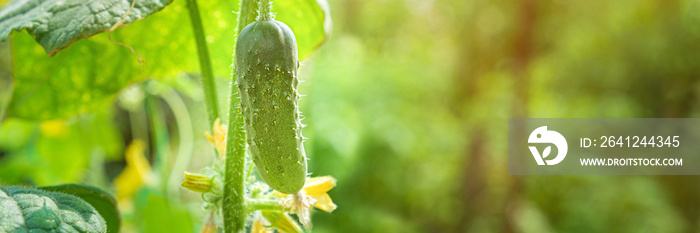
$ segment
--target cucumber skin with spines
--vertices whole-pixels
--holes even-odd
[[[245,128],[247,135],[247,142],[254,162],[261,177],[272,189],[288,194],[297,193],[303,186],[306,179],[307,165],[303,144],[302,127],[298,105],[299,95],[297,89],[298,82],[297,71],[299,65],[296,40],[292,30],[284,23],[272,20],[262,20],[247,25],[239,34],[235,50],[237,82],[241,99],[241,107],[245,122]]]

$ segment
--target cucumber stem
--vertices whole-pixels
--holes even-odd
[[[205,39],[205,35],[200,14],[196,0],[187,0],[187,6],[195,38],[200,65],[202,86],[204,94],[204,99],[208,121],[208,126],[213,125],[215,120],[219,117],[219,113],[215,83],[209,54]]]
[[[276,200],[268,199],[250,199],[246,201],[247,213],[251,213],[257,210],[272,210],[281,211],[283,210],[283,206]]]
[[[274,15],[271,13],[272,5],[271,1],[269,0],[260,0],[259,5],[259,14],[257,20],[259,21],[263,21],[270,20],[274,19]]]
[[[232,84],[230,98],[229,121],[228,130],[226,139],[227,143],[225,166],[224,193],[222,209],[224,221],[224,232],[228,233],[241,232],[244,228],[246,215],[244,197],[245,191],[244,186],[245,182],[244,178],[245,168],[245,133],[243,129],[243,118],[240,109],[240,102],[237,87]]]
[[[245,227],[246,212],[245,205],[245,176],[245,132],[243,128],[243,118],[240,107],[240,98],[238,92],[235,61],[233,61],[234,69],[232,73],[232,83],[229,99],[229,113],[228,128],[226,140],[225,179],[224,177],[224,193],[222,207],[222,212],[224,220],[224,233],[231,233],[242,232]],[[241,0],[240,5],[237,26],[237,32],[241,32],[245,26],[255,21],[256,15],[257,4],[256,0]]]

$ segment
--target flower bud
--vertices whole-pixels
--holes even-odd
[[[201,174],[195,174],[184,172],[185,181],[182,182],[181,186],[191,191],[202,193],[205,193],[211,191],[213,184],[212,178]]]

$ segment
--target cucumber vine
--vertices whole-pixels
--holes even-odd
[[[290,28],[283,23],[273,20],[272,5],[269,0],[241,0],[236,28],[239,34],[234,46],[234,63],[229,98],[228,127],[219,124],[214,83],[211,73],[205,74],[204,70],[212,70],[203,39],[204,35],[195,0],[187,0],[197,41],[201,67],[203,71],[202,80],[209,122],[213,127],[214,135],[206,134],[219,153],[223,152],[224,167],[217,162],[202,174],[186,174],[182,187],[202,193],[203,207],[211,213],[202,230],[211,230],[213,213],[220,213],[223,219],[223,230],[228,233],[241,232],[245,229],[250,215],[252,231],[269,226],[285,232],[303,232],[302,228],[288,214],[297,214],[300,222],[310,228],[310,210],[315,207],[330,213],[336,208],[327,193],[337,182],[331,177],[306,178],[306,159],[303,148],[298,108],[298,94],[296,90],[298,62],[296,41]],[[246,160],[246,130],[254,137],[265,137],[265,148],[262,143],[256,144],[253,137],[248,140],[250,152],[261,176],[267,184],[255,180],[250,174],[254,164]],[[251,41],[266,40],[260,36],[268,34],[254,30],[267,30],[267,33],[279,31],[284,39],[279,40],[277,36],[271,36],[272,47],[261,47]],[[245,27],[252,24],[257,27]],[[243,92],[243,99],[238,91]],[[239,45],[244,47],[236,49]]]

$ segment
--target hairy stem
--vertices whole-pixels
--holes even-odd
[[[245,133],[243,127],[243,119],[240,110],[240,102],[237,88],[234,84],[231,88],[228,130],[226,140],[227,142],[225,164],[224,197],[223,202],[224,232],[229,233],[238,232],[244,229],[245,223],[245,208],[244,197],[245,191],[244,186],[245,180],[244,176],[245,170]]]
[[[273,15],[271,12],[272,5],[270,0],[260,0],[259,5],[260,3],[259,9],[258,21],[268,20],[272,20],[273,19]]]
[[[209,126],[214,124],[215,119],[219,117],[219,111],[217,101],[217,97],[211,62],[205,39],[205,35],[198,7],[196,0],[187,0],[188,11],[190,16],[190,21],[191,21],[197,47],[198,54],[201,72],[201,80],[204,93],[204,99]]]
[[[237,32],[240,33],[243,29],[247,25],[256,21],[258,8],[258,0],[240,0],[240,6],[237,25]]]
[[[224,221],[224,232],[229,233],[240,232],[244,230],[246,214],[245,203],[245,191],[244,187],[245,183],[245,132],[243,128],[243,118],[240,107],[240,100],[238,92],[238,86],[234,84],[231,88],[229,112],[228,130],[226,140],[227,147],[225,165],[224,193],[222,209]],[[241,0],[237,25],[237,32],[240,32],[247,25],[253,22],[256,16],[257,2],[254,0]],[[236,84],[235,65],[234,60],[234,71],[232,77],[232,83]]]

